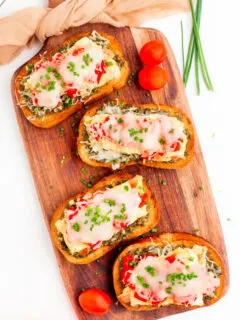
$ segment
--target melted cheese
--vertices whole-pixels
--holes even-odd
[[[113,106],[115,113],[101,113],[91,117],[86,117],[84,124],[89,136],[90,144],[93,151],[98,154],[91,156],[93,159],[100,160],[110,161],[114,159],[118,159],[123,155],[137,154],[148,160],[165,161],[170,161],[173,157],[180,158],[184,158],[187,142],[187,137],[184,129],[184,123],[180,121],[176,118],[158,113],[146,115],[140,115],[130,111],[123,114]]]
[[[124,222],[125,227],[130,225],[136,221],[139,218],[147,214],[146,204],[139,209],[139,205],[141,202],[141,196],[139,195],[144,194],[141,175],[136,177],[110,189],[108,189],[103,192],[97,192],[92,195],[87,194],[76,203],[77,209],[77,213],[74,217],[70,218],[72,211],[70,209],[66,210],[65,216],[63,219],[56,221],[56,228],[63,236],[66,244],[72,254],[78,252],[84,248],[102,241],[110,240],[121,228],[120,223]],[[105,221],[103,223],[101,217],[97,220],[101,222],[98,224],[93,223],[95,215],[94,215],[97,210],[99,210],[102,217],[104,216]],[[79,224],[79,232],[74,229],[74,224]],[[108,200],[114,201],[115,205],[109,205]],[[125,219],[119,219],[119,216],[125,215]],[[92,209],[90,215],[88,210],[89,206]],[[134,182],[135,186],[131,187]]]
[[[93,41],[97,36],[104,39],[94,31],[90,37],[89,37],[85,37],[76,42],[72,47],[68,49],[66,53],[57,53],[51,57],[50,61],[46,61],[40,60],[35,66],[35,70],[30,76],[25,85],[25,89],[30,91],[30,95],[33,101],[33,105],[43,107],[47,109],[52,109],[62,104],[61,95],[66,94],[72,97],[81,97],[82,100],[90,95],[95,88],[100,87],[107,83],[109,80],[117,79],[121,76],[121,72],[117,63],[114,59],[114,53],[97,42]],[[56,79],[53,73],[48,73],[52,77],[47,82],[46,77],[46,68],[49,66],[53,67],[59,73],[61,77],[60,79]],[[36,88],[36,84],[47,85],[49,81],[55,81],[54,90],[45,90],[40,87]],[[74,93],[68,94],[68,89],[75,89]],[[100,70],[101,76],[97,75]]]
[[[36,106],[44,106],[49,109],[56,107],[61,101],[60,97],[63,91],[60,81],[55,77],[54,73],[50,72],[47,72],[47,68],[49,67],[49,63],[43,63],[37,71],[33,72],[27,82],[27,86],[31,91],[33,95],[33,104]],[[49,83],[51,82],[55,83],[49,91]]]
[[[204,304],[203,297],[205,295],[211,295],[220,284],[219,278],[215,278],[213,273],[208,271],[206,267],[206,260],[207,248],[195,245],[192,249],[188,248],[178,248],[169,253],[167,256],[149,256],[142,259],[132,271],[129,282],[135,286],[134,290],[129,287],[125,287],[121,296],[124,300],[130,302],[131,306],[142,305],[151,305],[151,298],[154,297],[158,299],[160,305],[178,304],[191,305],[196,305],[200,306]],[[181,273],[187,275],[194,274],[195,277],[185,280],[175,280],[174,285],[169,279],[169,275],[174,274],[179,274]],[[135,292],[141,297],[142,297],[148,301],[142,301],[135,296]],[[175,256],[175,260],[169,262],[166,258],[171,256]],[[149,266],[154,269],[154,274],[149,273],[148,270]],[[144,288],[142,283],[146,283],[149,288]],[[139,282],[139,275],[144,280]],[[170,286],[170,291],[167,290]]]

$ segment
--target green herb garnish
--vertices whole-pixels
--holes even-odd
[[[72,226],[73,229],[77,232],[81,231],[80,230],[80,227],[78,223],[76,221]]]
[[[116,201],[114,200],[108,199],[104,199],[105,204],[106,203],[110,206],[115,206],[116,205]]]
[[[85,174],[86,174],[86,169],[85,168],[81,168],[82,173]]]
[[[155,276],[155,270],[152,266],[148,265],[150,266],[145,267],[145,269],[151,276]]]

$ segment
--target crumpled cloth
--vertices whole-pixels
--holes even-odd
[[[31,43],[34,36],[41,42],[51,36],[60,34],[70,27],[74,27],[82,25],[88,22],[93,23],[99,22],[111,24],[116,27],[131,26],[138,26],[148,19],[154,18],[158,18],[175,13],[189,10],[189,0],[64,0],[49,0],[49,8],[31,7],[19,11],[10,16],[0,19],[0,65],[8,63],[20,53],[26,45]]]

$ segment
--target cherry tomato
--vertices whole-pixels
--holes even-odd
[[[142,61],[144,64],[152,66],[160,64],[166,57],[167,54],[166,49],[164,45],[161,41],[157,40],[153,40],[145,44],[140,51],[140,57]]]
[[[108,294],[107,294],[103,291],[99,289],[94,288],[90,288],[81,293],[79,297],[79,303],[83,310],[91,314],[97,315],[101,315],[105,314],[109,311],[111,304],[111,299]]]
[[[157,90],[164,87],[168,80],[168,76],[165,70],[157,66],[152,67],[148,66],[145,66],[139,73],[139,82],[142,88],[148,90]]]

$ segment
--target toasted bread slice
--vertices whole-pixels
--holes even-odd
[[[184,306],[191,309],[204,306],[208,306],[216,302],[224,295],[225,277],[225,268],[222,260],[218,252],[213,247],[213,246],[202,238],[185,233],[164,233],[156,237],[146,238],[130,245],[124,249],[116,259],[113,268],[113,282],[117,298],[122,305],[129,310],[134,311],[146,311],[156,309],[163,306],[167,306],[172,304],[177,305],[186,305]],[[139,261],[147,258],[145,257],[150,247],[152,253],[157,252],[156,256],[162,257],[167,260],[168,268],[171,268],[173,262],[179,261],[179,256],[174,258],[174,250],[183,250],[183,248],[196,250],[196,256],[193,250],[188,254],[193,253],[194,257],[187,258],[187,255],[183,256],[183,260],[179,262],[184,265],[183,261],[187,259],[188,266],[187,264],[185,272],[178,274],[184,276],[183,273],[190,273],[190,279],[178,280],[176,273],[172,273],[163,278],[163,281],[159,281],[159,286],[163,285],[163,292],[167,282],[167,293],[171,294],[174,287],[178,281],[180,287],[184,283],[182,288],[178,289],[178,293],[186,287],[187,281],[191,282],[193,277],[197,279],[199,277],[192,272],[195,259],[198,261],[210,261],[209,263],[215,268],[219,284],[211,297],[202,298],[202,305],[192,305],[188,302],[183,300],[174,302],[174,294],[172,301],[167,298],[164,299],[157,304],[155,299],[155,304],[151,304],[151,300],[144,303],[138,300],[131,305],[131,299],[126,298],[123,293],[123,291],[126,286],[123,282],[123,276],[121,272],[123,267],[124,258],[130,254],[135,255],[137,251]],[[204,251],[207,257],[207,260],[201,260]],[[169,281],[168,283],[170,275],[175,275],[175,279]],[[190,299],[189,296],[184,296],[185,300]],[[161,274],[158,268],[157,275]],[[152,276],[156,276],[156,274],[152,272]],[[156,284],[158,280],[153,278]],[[166,248],[162,250],[156,248]],[[140,262],[136,262],[135,267]],[[193,246],[201,246],[197,248]],[[168,248],[172,247],[172,251]],[[147,263],[151,265],[151,261]],[[153,272],[153,268],[149,271]],[[142,280],[140,276],[138,280]],[[150,290],[152,288],[150,283]],[[136,289],[129,289],[134,291]],[[144,281],[148,281],[146,278]]]
[[[76,264],[87,264],[101,257],[118,245],[123,241],[131,240],[149,231],[158,223],[160,216],[158,205],[148,185],[141,176],[134,176],[131,174],[121,174],[111,175],[102,179],[90,189],[86,192],[78,194],[66,200],[56,209],[51,222],[51,234],[53,242],[55,245],[69,262]],[[63,236],[56,227],[56,223],[65,217],[64,209],[68,207],[70,201],[83,198],[83,196],[88,196],[100,191],[104,191],[107,188],[112,188],[123,183],[128,184],[128,180],[135,185],[137,180],[135,180],[140,177],[142,182],[142,186],[144,190],[146,206],[146,215],[139,218],[132,223],[122,229],[117,233],[115,233],[113,238],[114,240],[102,245],[98,248],[87,252],[83,250],[79,252],[72,254],[67,246]],[[109,227],[105,225],[102,231],[104,233],[108,232],[107,227]],[[126,230],[119,236],[117,236],[121,230]],[[132,190],[130,186],[128,190]],[[126,201],[125,196],[123,200]],[[68,217],[69,221],[70,217]]]
[[[175,169],[184,167],[192,160],[194,152],[194,131],[193,126],[190,120],[180,109],[165,105],[149,104],[137,105],[133,105],[123,102],[117,102],[114,106],[111,102],[110,105],[96,106],[93,107],[85,113],[80,123],[79,130],[79,136],[77,141],[78,145],[78,153],[83,161],[92,166],[96,166],[108,167],[114,169],[121,169],[127,166],[137,164],[151,167],[167,169]],[[160,157],[157,160],[148,158],[144,158],[142,154],[137,156],[131,153],[127,154],[122,153],[120,160],[100,160],[95,158],[94,152],[91,154],[91,145],[85,123],[91,118],[97,115],[97,116],[105,109],[104,114],[108,114],[110,108],[120,108],[122,112],[126,113],[130,112],[134,109],[141,114],[149,114],[149,116],[159,113],[177,121],[184,127],[184,135],[186,136],[185,149],[182,153],[181,157],[176,158],[172,157],[167,160]],[[104,137],[100,138],[104,151],[106,143],[102,141]],[[130,123],[128,130],[133,130]],[[114,111],[109,112],[115,116]],[[138,138],[132,133],[134,139]],[[151,135],[147,138],[151,140]],[[159,144],[162,143],[160,138]],[[109,126],[113,131],[113,127]],[[118,143],[122,143],[120,139]],[[144,129],[148,131],[148,128]]]
[[[124,58],[122,50],[116,39],[112,36],[103,32],[99,32],[100,36],[108,40],[107,49],[113,52],[115,56],[120,69],[120,77],[108,81],[94,91],[85,99],[81,99],[81,97],[76,97],[76,101],[69,107],[64,107],[62,111],[46,113],[44,116],[37,116],[27,105],[24,96],[22,85],[23,79],[28,76],[27,66],[34,65],[43,59],[48,60],[57,52],[62,49],[73,44],[84,37],[90,37],[91,32],[78,34],[64,41],[58,48],[54,48],[46,52],[44,46],[41,51],[16,71],[12,79],[15,89],[15,97],[26,118],[34,125],[38,127],[45,128],[53,127],[79,110],[85,105],[97,100],[109,94],[114,90],[122,88],[126,83],[129,73],[129,69],[127,61]]]

